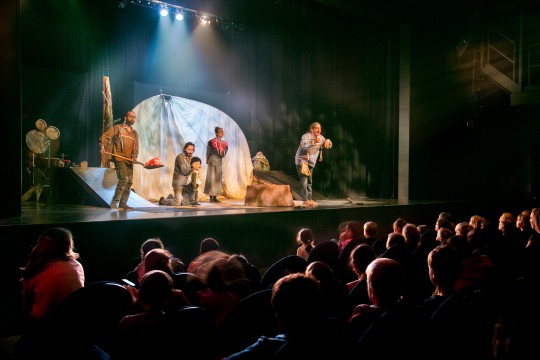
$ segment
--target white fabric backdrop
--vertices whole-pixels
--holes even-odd
[[[217,125],[224,129],[224,140],[229,144],[229,150],[224,159],[223,176],[223,195],[227,198],[241,199],[245,198],[247,185],[251,184],[253,166],[247,141],[242,131],[233,119],[223,112],[209,105],[184,98],[166,95],[156,95],[141,102],[133,110],[137,115],[134,127],[138,132],[140,139],[140,146],[138,160],[143,163],[157,156],[165,166],[157,169],[146,169],[142,166],[135,164],[133,189],[141,196],[150,201],[158,200],[162,196],[166,197],[174,192],[171,185],[175,158],[177,154],[181,153],[186,142],[193,142],[195,146],[194,156],[200,157],[202,161],[201,179],[202,183],[199,187],[199,200],[207,200],[208,196],[203,192],[206,175],[206,143],[215,136],[214,129]]]

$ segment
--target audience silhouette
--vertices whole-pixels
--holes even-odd
[[[174,336],[182,336],[179,319],[196,315],[178,315],[179,309],[190,308],[195,313],[204,312],[201,322],[201,334],[190,338],[193,343],[208,343],[212,359],[258,359],[335,358],[346,357],[347,351],[359,358],[424,357],[431,352],[443,358],[472,358],[496,359],[519,358],[528,352],[535,353],[530,343],[535,337],[525,329],[540,318],[540,312],[532,311],[540,277],[540,207],[517,212],[503,211],[497,222],[476,214],[467,221],[458,221],[445,212],[440,213],[433,231],[426,225],[417,226],[401,218],[396,219],[386,239],[377,239],[377,224],[373,221],[344,221],[339,225],[340,240],[327,240],[315,245],[311,228],[303,228],[297,231],[297,253],[279,259],[261,276],[260,269],[243,255],[225,253],[214,238],[206,238],[201,241],[197,256],[187,267],[167,250],[158,237],[147,239],[141,246],[141,262],[129,273],[136,286],[124,285],[133,299],[127,315],[119,322],[114,347],[106,354],[94,353],[96,357],[116,359],[129,358],[167,358],[179,356]],[[49,314],[70,294],[84,287],[85,273],[75,251],[71,231],[63,228],[52,228],[41,234],[22,272],[22,306],[24,317],[20,339],[16,346],[16,359],[34,358],[43,354],[55,355],[47,333]],[[244,299],[267,290],[267,316],[278,320],[267,329],[279,328],[263,334],[252,321],[245,321],[252,345],[239,342],[234,354],[217,354],[217,349],[226,349],[213,334],[227,315]],[[321,244],[333,246],[323,252]],[[210,318],[211,327],[202,323]],[[174,284],[189,290],[189,295]],[[449,349],[448,339],[454,339]]]

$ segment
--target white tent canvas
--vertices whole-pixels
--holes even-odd
[[[157,156],[165,166],[157,169],[146,169],[142,166],[135,165],[133,188],[138,194],[146,199],[153,201],[173,193],[172,180],[175,159],[177,155],[181,153],[186,142],[191,142],[195,144],[194,156],[200,157],[202,161],[201,177],[202,183],[199,187],[199,200],[207,200],[208,196],[203,193],[206,174],[206,145],[209,140],[215,137],[214,128],[218,126],[224,128],[224,140],[229,144],[229,149],[223,164],[223,194],[226,198],[241,199],[245,198],[247,186],[251,184],[253,166],[247,141],[241,129],[233,119],[223,112],[207,104],[184,98],[166,95],[156,95],[141,102],[133,109],[137,117],[134,127],[139,132],[140,144],[138,160],[143,163]]]

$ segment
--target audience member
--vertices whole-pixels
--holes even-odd
[[[45,230],[38,238],[37,244],[32,248],[26,266],[21,268],[22,274],[22,334],[15,347],[15,354],[18,359],[36,358],[47,353],[54,346],[48,333],[50,329],[49,318],[64,299],[77,290],[83,287],[85,282],[85,275],[83,267],[77,260],[80,256],[75,250],[72,232],[66,228],[56,227]]]
[[[338,229],[339,233],[338,244],[340,255],[350,242],[351,243],[357,244],[361,241],[362,235],[362,224],[357,221],[347,221],[339,225]]]
[[[151,358],[162,359],[171,358],[178,355],[178,350],[175,343],[167,315],[168,305],[173,296],[172,279],[166,272],[159,270],[151,270],[143,275],[139,289],[139,301],[142,311],[138,313],[125,316],[119,323],[115,336],[111,353],[111,359],[147,359]]]
[[[529,239],[526,245],[526,248],[540,245],[540,208],[534,208],[531,212],[530,217],[530,221],[531,227],[534,231],[534,232]]]
[[[516,218],[516,226],[520,231],[518,239],[518,244],[516,245],[520,248],[524,248],[526,245],[528,240],[535,231],[532,229],[530,221],[530,213],[522,212]]]
[[[425,300],[422,306],[423,311],[429,318],[433,314],[442,303],[450,296],[456,293],[455,288],[456,283],[460,276],[462,271],[462,257],[456,249],[450,246],[439,245],[429,253],[427,260],[429,271],[429,277],[435,288],[433,295]]]
[[[133,273],[137,276],[128,276],[128,280],[134,282],[137,287],[142,276],[146,273],[144,265],[144,258],[148,252],[154,249],[165,249],[164,242],[158,237],[150,238],[143,242],[141,246],[140,251],[141,260],[138,265],[134,268]],[[180,259],[176,257],[171,254],[171,264],[173,272],[178,272],[185,271],[185,265]]]
[[[450,239],[454,234],[453,230],[451,228],[443,227],[439,227],[437,230],[437,234],[436,239],[440,244],[445,245],[447,244],[448,239]]]
[[[249,294],[251,288],[250,280],[246,277],[243,265],[238,259],[237,255],[230,255],[219,251],[215,250],[204,253],[195,260],[202,264],[195,270],[195,274],[201,278],[206,284],[207,288],[191,293],[190,297],[195,305],[201,306],[207,309],[213,313],[216,319],[216,326],[219,326],[225,315],[244,297]]]
[[[468,235],[468,240],[470,253],[465,255],[463,262],[463,270],[461,275],[456,284],[456,291],[462,291],[478,289],[487,289],[492,288],[497,279],[495,266],[489,255],[488,236],[488,232],[484,229],[472,229]]]
[[[158,270],[163,271],[170,276],[171,278],[174,272],[172,266],[172,254],[166,249],[158,248],[151,250],[145,255],[144,264],[145,274],[151,271]],[[169,309],[175,309],[182,306],[190,305],[190,301],[181,289],[173,289],[171,299],[168,303]],[[134,303],[138,309],[143,309],[140,298],[140,291],[135,287],[124,285],[129,291],[132,296]]]
[[[473,228],[477,229],[481,229],[485,227],[488,221],[487,220],[487,219],[479,215],[474,215],[472,216],[471,217],[469,223]]]
[[[392,226],[393,228],[393,232],[400,233],[401,235],[403,227],[409,222],[403,218],[398,218],[393,222]]]
[[[405,238],[402,233],[403,232],[393,232],[388,234],[386,244],[386,248],[387,250],[394,246],[399,244],[404,245],[405,243]]]
[[[22,288],[23,312],[35,320],[43,319],[54,310],[59,303],[74,291],[84,286],[85,276],[83,266],[77,260],[80,256],[75,250],[72,232],[65,228],[52,228],[45,231],[39,236],[37,244],[33,247],[26,266],[22,268]]]
[[[419,303],[425,299],[433,290],[433,286],[429,278],[427,263],[427,258],[431,247],[421,246],[420,238],[421,238],[418,228],[415,224],[409,223],[403,227],[403,235],[405,239],[405,245],[402,251],[402,259],[400,260],[405,273],[406,281],[404,295],[405,300],[412,303]]]
[[[354,306],[361,304],[371,304],[367,293],[366,270],[367,266],[375,259],[378,257],[372,247],[367,244],[359,244],[352,252],[350,256],[350,265],[357,277],[357,279],[348,283],[347,284],[349,292],[349,302]]]
[[[449,212],[442,212],[438,214],[438,219],[442,219],[446,221],[450,226],[452,229],[455,228],[455,225],[453,217]]]
[[[216,239],[209,237],[210,238],[205,238],[201,240],[199,252],[199,255],[213,250],[219,250],[219,243]]]
[[[192,260],[189,264],[186,271],[188,272],[195,273],[197,268],[202,265],[201,260],[206,259],[200,255],[202,255],[214,251],[218,251],[220,247],[219,243],[215,238],[210,237],[202,239],[200,245],[198,254],[198,258]]]
[[[424,225],[418,225],[418,229],[420,233],[419,247],[425,249],[424,252],[427,259],[427,254],[434,248],[440,244],[436,239],[437,235],[437,231],[431,229],[429,225],[422,224]]]
[[[253,344],[239,352],[230,355],[225,359],[232,360],[299,359],[314,359],[347,358],[350,349],[346,346],[348,338],[345,334],[345,330],[341,331],[340,325],[325,319],[324,302],[322,293],[318,283],[313,277],[300,273],[286,275],[281,278],[273,285],[272,292],[271,304],[283,332],[273,337],[262,336]]]
[[[419,312],[415,307],[401,301],[403,293],[404,279],[404,273],[402,267],[397,261],[387,258],[377,258],[371,262],[366,269],[368,294],[372,304],[361,304],[356,306],[350,321],[352,336],[355,341],[355,347],[352,353],[354,358],[367,359],[379,358],[383,359],[398,358],[422,358],[425,351],[425,333],[425,325]]]
[[[378,257],[373,248],[367,244],[360,244],[351,252],[350,259],[350,266],[358,278],[346,284],[350,292],[359,282],[365,281],[366,276],[365,272],[367,267],[374,259]]]
[[[347,285],[338,279],[335,278],[332,268],[327,264],[321,261],[313,261],[306,267],[305,274],[314,278],[319,282],[319,285],[323,295],[324,306],[328,317],[334,316],[343,317],[347,317],[349,310],[347,304],[349,291]]]
[[[379,238],[378,235],[378,226],[376,222],[372,221],[368,221],[364,224],[363,229],[364,241],[373,248],[376,254],[378,255],[383,252],[386,248],[386,241]]]
[[[531,210],[530,218],[530,222],[533,233],[528,240],[525,248],[523,251],[523,268],[522,273],[524,278],[529,282],[534,282],[540,280],[540,208],[535,208]]]
[[[474,228],[467,222],[461,222],[455,225],[455,231],[454,231],[456,235],[467,237],[468,232]]]
[[[310,254],[314,247],[314,236],[312,230],[309,228],[301,228],[297,233],[296,239],[296,243],[298,246],[296,253],[296,255],[302,257],[307,261]]]
[[[404,277],[403,269],[399,263],[392,259],[380,257],[372,261],[366,269],[367,291],[371,304],[360,304],[356,306],[350,321],[356,333],[361,335],[370,325],[386,311],[398,305],[401,299],[403,293]]]

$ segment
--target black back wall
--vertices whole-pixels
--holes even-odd
[[[135,84],[144,84],[172,95],[188,97],[217,107],[229,114],[242,128],[253,155],[261,150],[270,161],[272,169],[295,175],[293,157],[300,137],[312,121],[321,121],[324,134],[333,140],[334,148],[326,153],[315,174],[315,190],[329,197],[362,196],[389,198],[397,197],[397,123],[399,86],[399,24],[374,21],[321,6],[298,9],[279,2],[245,2],[241,12],[231,8],[219,24],[212,24],[212,36],[193,29],[197,18],[187,16],[188,35],[175,41],[173,32],[166,38],[155,10],[128,3],[122,10],[111,0],[82,1],[28,0],[21,3],[22,145],[25,153],[24,135],[35,127],[35,120],[40,117],[61,130],[59,150],[77,163],[86,159],[90,166],[99,166],[98,140],[102,122],[102,76],[110,76],[114,115],[117,119],[142,100],[134,92]],[[470,62],[457,57],[455,48],[466,22],[452,22],[442,14],[438,19],[425,19],[411,24],[411,103],[410,198],[415,199],[461,198],[487,194],[486,182],[493,184],[493,179],[511,178],[515,188],[530,191],[532,159],[530,153],[535,140],[530,134],[538,131],[536,108],[519,111],[510,107],[508,94],[488,82],[491,94],[485,98],[486,106],[495,109],[484,111],[481,127],[469,128],[465,125],[470,109]],[[23,170],[23,193],[32,181]]]

